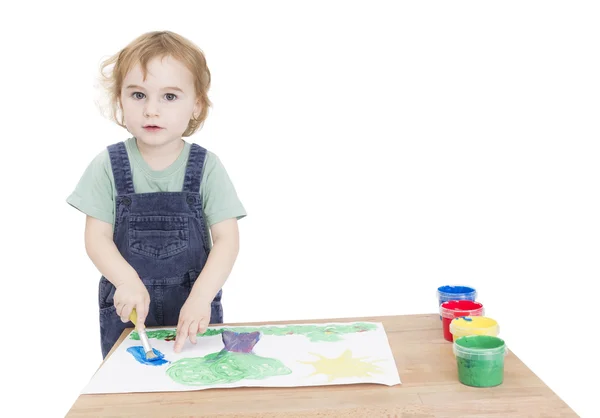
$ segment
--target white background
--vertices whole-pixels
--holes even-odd
[[[1,404],[11,416],[64,416],[101,362],[97,313],[97,273],[83,246],[84,216],[65,203],[88,163],[107,145],[127,138],[127,132],[103,118],[94,104],[99,63],[145,31],[168,28],[194,40],[204,51],[214,77],[210,97],[215,104],[203,129],[192,139],[221,157],[249,214],[241,223],[241,254],[224,292],[226,322],[328,318],[436,312],[435,288],[446,283],[475,285],[490,317],[497,319],[509,347],[582,417],[600,417],[596,396],[598,365],[597,293],[599,236],[600,7],[597,2],[568,1],[344,2],[294,2],[134,2],[44,2],[2,6],[2,75],[2,262],[2,380],[10,386]]]

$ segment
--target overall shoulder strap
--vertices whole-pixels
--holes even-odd
[[[107,146],[110,158],[112,170],[117,190],[117,195],[134,194],[134,190],[130,164],[126,148],[124,142],[120,142],[109,146]]]
[[[200,189],[200,185],[202,178],[204,165],[207,153],[207,150],[196,144],[192,144],[191,147],[185,174],[183,189],[184,192],[194,192],[199,193]]]

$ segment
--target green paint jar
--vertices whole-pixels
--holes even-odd
[[[458,377],[460,382],[465,385],[475,387],[492,387],[502,384],[504,375],[504,361],[507,351],[504,340],[497,337],[484,335],[471,335],[458,338],[454,342],[453,350],[456,356],[458,371]]]

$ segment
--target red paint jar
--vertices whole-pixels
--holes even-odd
[[[453,337],[450,331],[450,324],[454,318],[466,316],[484,316],[484,309],[481,303],[469,300],[454,300],[442,303],[440,307],[440,314],[442,317],[443,334],[445,339],[451,342],[453,341]]]

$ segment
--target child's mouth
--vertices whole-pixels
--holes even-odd
[[[144,129],[148,131],[158,131],[162,129],[161,127],[153,125],[147,125],[149,126],[144,126]]]

